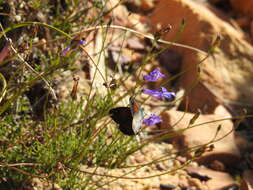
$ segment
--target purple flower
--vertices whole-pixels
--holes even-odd
[[[154,82],[158,80],[160,78],[164,78],[165,76],[165,75],[161,73],[158,69],[156,69],[154,70],[147,75],[144,76],[144,80]]]
[[[143,92],[145,94],[147,94],[153,96],[157,98],[162,98],[160,99],[164,98],[170,101],[173,101],[174,100],[176,95],[175,94],[174,92],[168,92],[166,88],[162,87],[160,88],[162,89],[156,89],[152,90],[148,89],[143,89],[142,93]]]
[[[83,40],[79,40],[79,45],[86,45],[87,43],[87,42]]]
[[[73,39],[70,44],[71,45],[69,45],[61,52],[61,56],[65,56],[71,49],[75,50],[79,45],[83,45],[87,44],[87,42],[83,40],[79,40]]]
[[[61,56],[65,56],[70,50],[70,46],[68,46],[61,52]]]
[[[143,120],[143,123],[147,126],[153,126],[158,123],[162,122],[161,118],[158,116],[154,114],[150,114],[152,115],[148,118]]]

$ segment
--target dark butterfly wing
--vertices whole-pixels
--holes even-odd
[[[121,132],[126,135],[131,136],[135,135],[134,130],[133,132],[132,125],[133,117],[131,113],[131,109],[128,107],[118,107],[110,110],[109,113],[111,117],[115,122],[119,124],[119,126],[118,127]]]
[[[119,124],[119,126],[118,127],[120,131],[124,134],[129,136],[133,136],[136,135],[134,131],[133,132],[132,123],[128,122],[129,123],[125,123]]]
[[[116,123],[121,124],[119,123],[124,123],[130,120],[132,120],[132,118],[131,109],[128,107],[116,107],[118,108],[114,108],[109,111],[109,113],[111,117]]]

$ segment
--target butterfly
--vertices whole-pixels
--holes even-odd
[[[110,116],[118,125],[119,123],[118,127],[121,132],[126,135],[131,136],[137,135],[140,131],[143,119],[144,119],[144,110],[140,106],[135,100],[133,97],[130,97],[129,101],[130,103],[130,107],[118,107],[114,108],[109,111]]]

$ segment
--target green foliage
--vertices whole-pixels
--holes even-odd
[[[70,101],[62,103],[58,108],[57,113],[46,114],[46,121],[36,122],[32,121],[21,113],[19,119],[15,119],[12,115],[5,116],[0,123],[0,131],[1,147],[0,158],[3,163],[34,163],[38,167],[25,166],[21,167],[22,170],[30,174],[37,175],[41,173],[45,173],[49,174],[51,180],[60,177],[56,167],[59,163],[72,168],[77,168],[81,165],[105,166],[109,168],[118,167],[123,164],[124,159],[119,160],[119,158],[126,157],[127,150],[135,146],[135,142],[131,138],[127,138],[119,133],[119,131],[112,128],[112,134],[110,138],[106,135],[109,126],[104,126],[94,138],[94,133],[96,125],[99,119],[104,117],[108,114],[106,110],[100,110],[108,104],[108,99],[98,96],[91,107],[93,107],[92,114],[97,113],[101,114],[97,118],[88,119],[85,111],[83,110],[84,106],[83,101],[79,102]],[[18,171],[13,171],[4,166],[0,168],[2,176],[20,181],[24,180],[28,176],[24,175],[18,175]],[[26,101],[21,101],[21,104],[26,104]],[[84,122],[78,122],[84,119]]]

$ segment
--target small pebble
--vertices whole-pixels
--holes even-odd
[[[166,170],[165,166],[163,164],[159,163],[157,165],[156,163],[156,168],[161,171],[162,171]]]
[[[176,188],[176,186],[172,185],[167,184],[169,185],[161,184],[160,185],[160,190],[172,190]]]
[[[191,161],[190,166],[197,167],[198,167],[198,163],[196,162],[192,162]]]
[[[19,15],[15,15],[15,17],[14,17],[17,22],[20,22],[21,20],[21,16]]]

